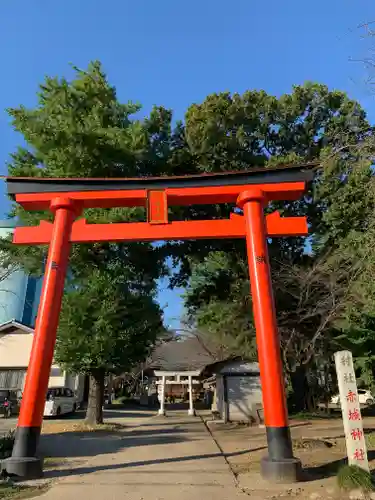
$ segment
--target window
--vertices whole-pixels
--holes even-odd
[[[58,377],[62,376],[63,372],[61,368],[57,367],[53,367],[51,368],[50,377]]]
[[[52,400],[54,400],[56,395],[56,390],[53,389],[51,390],[52,389],[48,390],[47,395],[46,397],[47,401]]]
[[[73,393],[72,390],[67,388],[66,390],[65,388],[65,396],[68,397],[73,397]]]
[[[23,389],[24,378],[26,374],[26,370],[20,370],[13,369],[9,370],[0,370],[0,389],[11,389],[15,390],[19,389]]]

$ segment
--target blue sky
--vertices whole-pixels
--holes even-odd
[[[159,1],[143,0],[66,0],[62,2],[7,0],[0,4],[0,38],[2,73],[0,84],[0,174],[6,174],[6,161],[21,139],[12,130],[4,108],[22,105],[35,105],[37,87],[45,75],[70,75],[69,62],[83,68],[93,59],[101,60],[112,84],[116,85],[120,100],[140,101],[146,114],[154,104],[173,108],[176,118],[182,118],[188,106],[194,102],[201,102],[207,94],[220,91],[242,92],[248,89],[264,89],[275,96],[290,91],[293,84],[300,84],[307,80],[314,80],[345,91],[362,103],[371,120],[375,120],[374,99],[365,83],[366,72],[361,62],[352,62],[369,56],[370,41],[358,27],[362,23],[375,20],[375,5],[373,0],[317,0],[313,1],[289,0],[282,2],[275,0],[233,0],[227,3],[222,0]],[[160,290],[161,305],[169,304],[166,310],[167,322],[177,326],[182,309],[178,294]],[[0,212],[6,211],[5,196],[0,205]]]

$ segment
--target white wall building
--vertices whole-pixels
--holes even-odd
[[[247,362],[240,360],[230,360],[213,364],[208,369],[211,373],[216,374],[216,385],[212,410],[218,413],[224,422],[245,421],[245,422],[254,421],[261,423],[263,417],[262,394],[259,367],[258,363]]]
[[[12,320],[0,325],[0,389],[7,389],[23,391],[27,368],[28,367],[34,332],[33,328],[24,325],[16,321]],[[66,387],[72,389],[76,394],[79,402],[83,401],[84,395],[85,376],[80,375],[71,374],[63,370],[57,365],[53,364],[51,370],[49,382],[49,387]]]

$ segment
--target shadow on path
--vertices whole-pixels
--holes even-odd
[[[137,428],[127,431],[109,432],[101,431],[97,432],[77,431],[66,432],[42,435],[41,438],[40,448],[42,455],[54,458],[58,457],[63,458],[72,457],[90,457],[103,454],[115,453],[125,448],[168,444],[184,442],[192,440],[199,441],[199,435],[190,440],[186,434],[187,431],[176,426],[175,428],[151,429],[141,429]]]
[[[172,420],[168,420],[168,416],[162,417],[156,415],[154,420],[152,422],[136,424],[137,429],[138,428],[157,427],[161,427],[175,425],[170,421]],[[192,418],[188,421],[179,421],[174,424],[177,426],[197,425],[198,420],[193,418]],[[133,427],[130,424],[129,428]]]
[[[126,411],[124,410],[110,409],[106,410],[106,408],[103,412],[104,420],[116,418],[116,419],[123,418],[144,418],[151,417],[156,413],[154,412],[149,410],[144,412],[135,410]]]
[[[130,462],[124,463],[99,466],[85,467],[80,467],[70,470],[55,470],[47,471],[45,475],[46,478],[52,478],[87,474],[102,471],[109,471],[154,465],[161,464],[178,463],[190,461],[223,457],[228,458],[235,456],[243,455],[252,452],[258,451],[263,449],[266,447],[260,447],[258,448],[245,450],[224,454],[220,453],[220,452],[208,454],[183,456],[179,457],[154,459],[150,460]],[[169,468],[168,470],[158,472],[170,472]]]

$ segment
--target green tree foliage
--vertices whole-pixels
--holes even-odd
[[[372,175],[366,184],[366,192],[362,197],[359,212],[365,210],[367,215],[362,218],[362,224],[352,216],[352,224],[340,223],[344,225],[348,224],[349,228],[344,238],[341,239],[337,249],[333,256],[335,260],[334,265],[343,269],[351,269],[352,278],[348,287],[350,299],[342,315],[338,318],[335,342],[340,347],[351,350],[355,359],[357,368],[357,375],[362,383],[369,387],[374,388],[375,351],[374,347],[375,331],[375,289],[373,276],[375,272],[374,247],[375,230],[374,205],[375,187]],[[339,222],[334,218],[332,222],[336,230]],[[353,198],[352,205],[356,205],[358,198]]]
[[[354,292],[365,273],[349,240],[364,234],[374,210],[371,186],[373,175],[370,167],[374,151],[372,130],[361,107],[340,91],[331,92],[323,85],[309,83],[294,88],[292,93],[276,98],[263,92],[246,92],[242,95],[225,93],[208,97],[202,104],[190,106],[186,116],[186,139],[198,171],[236,170],[294,162],[316,161],[320,165],[313,188],[298,202],[271,204],[269,211],[279,209],[283,215],[308,215],[311,234],[309,241],[312,251],[306,256],[306,241],[302,238],[271,239],[269,245],[282,351],[286,369],[291,379],[299,410],[315,402],[308,388],[317,394],[321,376],[327,381],[331,364],[330,354],[341,345],[338,339],[348,335],[348,330],[342,330],[343,322],[354,300],[359,301]],[[200,243],[178,244],[176,251],[183,261],[176,283],[188,283],[186,301],[191,322],[220,339],[227,338],[234,352],[252,356],[254,352],[254,329],[252,324],[246,252],[243,241],[219,241]],[[200,211],[197,217],[226,216],[234,207],[222,206]],[[344,258],[343,245],[352,249],[351,257]]]
[[[99,63],[92,63],[87,71],[77,70],[75,79],[69,83],[66,79],[48,78],[40,88],[38,105],[31,110],[24,107],[9,110],[15,130],[23,135],[27,143],[27,148],[21,147],[12,155],[8,168],[9,175],[18,176],[64,177],[123,177],[156,175],[167,172],[168,166],[164,153],[164,144],[170,133],[171,113],[163,108],[154,108],[149,117],[142,121],[130,117],[140,110],[140,106],[132,103],[122,104],[117,99],[115,88],[109,85]],[[71,267],[75,274],[81,272],[87,261],[96,267],[106,263],[108,245],[77,245],[72,250]],[[86,210],[84,216],[90,222],[107,222],[145,220],[145,209],[116,208],[105,210]],[[36,247],[12,251],[15,258],[20,260],[33,271],[41,271],[44,251]],[[25,224],[36,224],[41,218],[50,219],[51,213],[27,213],[20,206],[14,206],[13,213]],[[133,246],[137,259],[149,262],[148,271],[153,267],[157,273],[158,266],[153,266],[147,245]],[[133,253],[130,244],[128,252]]]
[[[168,172],[168,162],[165,156],[171,128],[171,112],[161,108],[154,108],[147,119],[141,120],[130,117],[140,110],[140,105],[132,103],[122,104],[118,101],[114,87],[109,85],[99,63],[94,62],[84,71],[76,69],[74,80],[47,78],[40,87],[38,105],[29,110],[22,106],[9,110],[15,130],[22,134],[26,142],[26,147],[19,148],[12,156],[8,167],[9,175],[44,177],[123,177],[157,175]],[[101,421],[101,393],[105,372],[122,370],[139,361],[159,332],[162,314],[155,302],[156,281],[165,271],[163,260],[158,249],[147,243],[97,243],[89,245],[74,245],[71,252],[70,269],[71,279],[63,307],[62,320],[59,335],[57,356],[66,367],[92,375],[93,386],[88,416],[92,420]],[[115,208],[111,209],[86,210],[83,215],[90,223],[145,221],[145,210],[141,208]],[[27,271],[42,273],[47,248],[29,246],[19,247],[3,243],[13,262],[21,264]],[[42,219],[51,220],[51,213],[31,213],[14,204],[12,213],[25,225],[35,225]],[[94,419],[92,410],[95,406],[97,410]]]
[[[90,375],[90,393],[88,409],[86,418],[89,423],[102,423],[103,382],[105,373],[119,373],[130,370],[136,363],[145,359],[151,346],[156,342],[159,334],[163,332],[160,310],[154,299],[153,295],[141,288],[134,290],[120,268],[112,271],[94,271],[86,280],[71,284],[64,298],[64,305],[61,316],[56,348],[56,361],[71,370]]]
[[[292,93],[283,95],[278,99],[261,91],[247,91],[243,95],[226,93],[209,95],[202,104],[194,104],[187,111],[185,125],[186,146],[189,150],[190,158],[190,168],[194,163],[196,172],[233,171],[293,162],[319,161],[323,155],[327,162],[329,157],[345,145],[355,144],[365,138],[369,130],[369,125],[359,104],[349,99],[346,94],[338,91],[330,92],[326,86],[308,82],[305,86],[295,86]],[[281,207],[276,204],[271,208],[281,208],[283,213],[293,215],[309,215],[313,230],[321,224],[321,219],[328,206],[330,201],[312,202],[312,191],[300,201],[288,203],[283,203]],[[184,260],[193,259],[195,247],[201,260],[203,250],[207,254],[212,250],[235,247],[235,242],[221,242],[197,243],[178,246],[183,261],[178,283],[189,277],[191,271],[189,263]],[[300,257],[304,249],[305,243],[303,238],[289,238],[287,239],[273,239],[270,252],[292,258]],[[220,217],[226,216],[233,207],[223,206],[215,207],[194,207],[186,209],[184,216],[193,218]],[[341,164],[336,163],[334,176],[340,179],[339,184],[344,186],[351,165],[344,161],[347,153],[343,148]],[[175,164],[174,170],[183,174],[181,165]],[[236,248],[243,248],[243,243],[239,242]],[[316,181],[319,186],[320,177]]]

